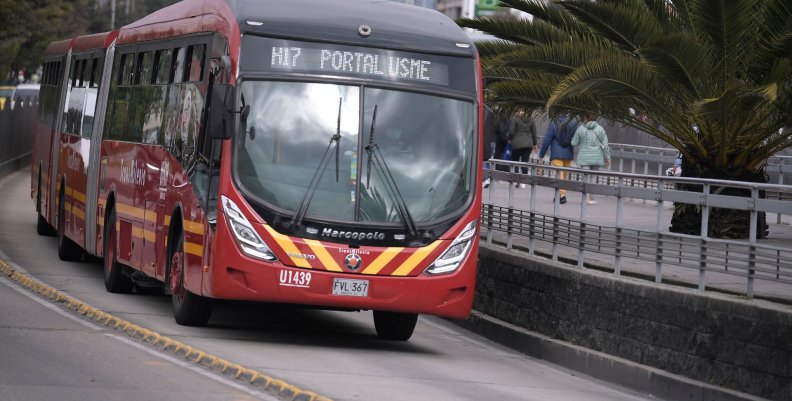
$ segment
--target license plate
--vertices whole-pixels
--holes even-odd
[[[333,282],[332,293],[333,295],[354,296],[359,296],[363,297],[368,296],[369,280],[364,280],[350,279],[334,278]]]

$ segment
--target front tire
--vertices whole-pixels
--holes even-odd
[[[388,312],[382,311],[374,311],[373,314],[376,331],[378,336],[382,339],[394,341],[407,341],[413,334],[417,321],[418,315],[411,313]]]
[[[65,231],[66,227],[65,216],[64,198],[63,193],[61,193],[59,205],[57,234],[58,240],[58,255],[60,260],[67,261],[76,261],[81,259],[83,251],[81,247],[72,240],[66,236]]]
[[[132,291],[134,284],[130,277],[124,274],[124,267],[117,259],[117,236],[115,228],[116,224],[116,212],[112,208],[105,222],[103,252],[104,259],[103,264],[105,286],[107,291],[113,293],[129,293]]]
[[[213,305],[211,299],[192,293],[184,287],[184,268],[185,264],[184,243],[184,238],[181,233],[177,233],[176,241],[179,241],[173,247],[170,255],[169,278],[168,284],[172,299],[172,309],[175,320],[178,324],[186,326],[205,326],[210,318]]]

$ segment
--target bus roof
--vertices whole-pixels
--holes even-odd
[[[47,47],[45,51],[45,56],[62,55],[66,54],[72,45],[73,39],[66,39],[59,41],[50,43]]]
[[[442,13],[429,9],[390,1],[370,0],[227,0],[237,18],[242,31],[275,36],[377,47],[394,48],[417,51],[446,53],[471,56],[475,52],[470,39],[456,23]],[[371,27],[371,35],[366,37],[359,34],[359,28],[362,24]]]
[[[102,49],[107,48],[118,35],[118,31],[112,31],[110,32],[106,32],[81,36],[74,39],[74,43],[72,45],[72,51],[76,53],[97,49]]]
[[[236,20],[226,3],[222,0],[184,0],[159,10],[125,26],[121,30],[118,39],[118,44],[124,44],[150,40],[154,40],[189,34],[205,32],[219,32],[229,40],[235,32]]]
[[[240,34],[236,27],[243,32],[286,38],[386,48],[396,48],[415,51],[471,56],[476,53],[470,39],[459,26],[446,16],[434,10],[390,1],[371,0],[185,0],[155,12],[122,28],[117,43],[122,44],[209,31],[220,32],[232,42],[231,36]],[[363,25],[370,27],[372,34],[367,37],[361,36],[358,28]]]

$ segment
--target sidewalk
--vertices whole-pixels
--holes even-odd
[[[715,289],[729,293],[746,294],[748,253],[728,252],[730,263],[745,261],[745,269],[728,269],[709,262],[705,273],[707,290]],[[757,240],[757,244],[781,248],[785,251],[778,253],[781,277],[789,281],[792,273],[792,260],[786,257],[792,250],[792,216],[783,215],[779,225],[775,214],[768,214],[769,238]],[[621,228],[651,233],[656,239],[658,230],[658,207],[656,201],[625,199],[623,203]],[[615,197],[595,196],[596,205],[585,205],[584,223],[606,227],[612,232],[616,226],[616,215],[617,201]],[[701,270],[690,265],[676,264],[667,258],[662,261],[661,271],[662,282],[687,286],[697,287]],[[756,279],[754,283],[754,293],[757,298],[764,298],[786,303],[792,303],[792,284]],[[654,259],[622,257],[620,264],[621,274],[641,277],[654,281],[657,267]],[[598,245],[600,253],[588,246],[584,254],[584,261],[587,267],[610,271],[614,271],[614,248]],[[493,181],[492,187],[484,189],[483,203],[507,208],[509,202],[509,184],[501,181]],[[536,186],[536,203],[535,212],[549,217],[554,217],[554,189],[549,187]],[[581,221],[581,193],[568,192],[566,204],[560,205],[559,218]],[[523,188],[513,188],[513,208],[529,212],[531,203],[531,187]],[[556,250],[559,261],[577,265],[579,254],[578,247],[559,245]],[[673,204],[664,202],[659,232],[667,234],[673,212]],[[553,244],[538,238],[534,243],[535,255],[550,258],[553,253]],[[529,240],[528,236],[513,234],[512,246],[516,251],[529,252]],[[507,246],[507,236],[504,231],[493,231],[492,240],[495,245]],[[604,233],[594,231],[585,233],[594,241],[600,240]],[[489,234],[485,222],[481,231],[482,241],[486,242]],[[691,250],[699,249],[690,244]],[[653,238],[646,241],[652,244]],[[654,252],[653,248],[645,252]]]

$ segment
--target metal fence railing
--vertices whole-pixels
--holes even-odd
[[[10,100],[5,102],[3,107],[0,111],[0,176],[7,172],[15,169],[29,162],[29,158],[32,150],[32,135],[33,125],[38,105],[37,97],[26,101],[16,101],[14,107],[10,107]]]
[[[691,285],[701,290],[720,290],[740,294],[750,298],[760,297],[792,303],[792,185],[764,184],[602,171],[594,171],[555,167],[542,164],[492,160],[492,164],[503,166],[508,171],[484,170],[492,183],[485,192],[482,214],[482,236],[489,243],[498,242],[510,249],[517,248],[532,254],[544,254],[552,259],[570,262],[581,268],[592,266],[608,269],[617,275],[626,274],[653,277],[655,282]],[[750,227],[748,239],[718,239],[709,237],[709,220],[715,208],[741,210],[747,215]],[[687,235],[668,231],[674,204],[693,205],[701,210],[701,235]],[[762,228],[759,222],[763,214],[767,214],[768,237],[763,240],[757,231]],[[741,189],[747,196],[727,195],[722,192],[724,188]],[[567,190],[569,202],[565,205],[560,204],[560,190]],[[597,198],[596,206],[584,201],[590,193]],[[569,173],[566,180],[556,178],[561,171]],[[520,167],[526,167],[528,172],[522,173]],[[685,190],[678,189],[680,184],[685,184]]]

